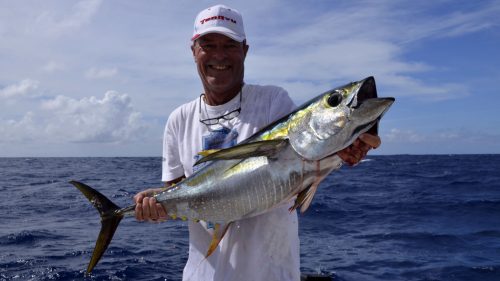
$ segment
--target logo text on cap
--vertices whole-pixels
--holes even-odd
[[[236,24],[236,20],[223,16],[214,16],[212,17],[206,18],[201,20],[200,23],[203,24],[206,22],[213,20],[222,20],[231,21],[231,22]]]

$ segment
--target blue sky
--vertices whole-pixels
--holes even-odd
[[[202,90],[189,47],[194,18],[200,10],[218,3],[225,4],[239,10],[243,14],[250,51],[247,57],[245,79],[247,83],[270,84],[285,87],[297,105],[331,88],[369,76],[375,76],[380,96],[395,96],[396,102],[379,126],[383,144],[371,154],[433,154],[500,153],[500,119],[498,98],[500,77],[500,1],[272,1],[111,1],[14,1],[0,0],[0,157],[65,156],[160,156],[164,124],[170,112],[177,106],[199,96]]]

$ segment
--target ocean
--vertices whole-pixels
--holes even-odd
[[[394,156],[371,156],[355,167],[344,167],[328,176],[322,183],[310,209],[300,216],[301,272],[329,275],[334,280],[356,281],[370,280],[500,280],[500,155],[398,155]],[[99,215],[78,190],[67,182],[71,180],[79,180],[97,189],[121,206],[132,204],[131,197],[140,190],[160,185],[161,158],[0,158],[0,280],[180,280],[183,267],[187,258],[188,236],[186,223],[182,221],[170,221],[159,224],[140,223],[130,218],[122,221],[109,248],[90,276],[84,276],[100,226]]]

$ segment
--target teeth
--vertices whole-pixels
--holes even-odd
[[[217,70],[224,70],[228,69],[228,66],[224,65],[212,65],[211,67]]]

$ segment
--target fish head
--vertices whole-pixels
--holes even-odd
[[[288,138],[295,151],[303,158],[309,160],[319,160],[331,155],[347,147],[360,135],[376,125],[378,121],[394,102],[394,98],[378,98],[375,85],[375,81],[373,77],[368,78],[339,87],[322,94],[298,109],[290,118],[288,124]]]

